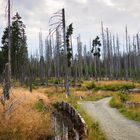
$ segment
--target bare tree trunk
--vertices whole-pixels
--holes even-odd
[[[127,81],[128,79],[128,37],[127,26],[126,28],[126,50],[125,63],[125,72],[126,76],[125,77]]]
[[[118,76],[117,77],[121,78],[121,57],[120,50],[119,39],[117,35],[117,43],[116,41],[117,47],[117,61],[118,65],[117,68],[118,72]]]
[[[67,53],[66,40],[66,33],[65,20],[65,11],[66,10],[62,9],[62,15],[63,27],[63,31],[64,45],[65,59],[65,87],[66,93],[66,97],[68,97],[70,93],[69,92],[69,87],[68,74],[68,66],[67,62],[68,64],[67,59]]]
[[[109,40],[110,44],[109,42],[110,50],[110,76],[112,80],[113,78],[113,58],[112,45],[112,37],[110,32],[110,39]]]
[[[105,76],[107,79],[107,64],[106,60],[107,58],[106,51],[106,47],[105,38],[104,31],[103,22],[101,22],[102,35],[102,39],[103,53],[103,63],[104,61],[103,65],[104,63]]]
[[[110,80],[111,78],[111,66],[110,53],[110,48],[109,37],[109,33],[108,28],[106,29],[107,33],[107,54],[108,68],[108,76]]]
[[[129,45],[128,54],[128,60],[129,64],[128,62],[129,66],[129,78],[132,78],[132,57],[131,50],[131,46],[130,35],[128,38]]]

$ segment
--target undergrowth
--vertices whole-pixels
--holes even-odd
[[[117,94],[114,94],[111,100],[110,99],[110,103],[109,103],[111,107],[116,108],[118,109],[120,113],[124,115],[126,117],[132,120],[139,121],[140,123],[140,107],[136,107],[138,108],[134,107],[133,108],[131,107],[127,107],[125,103],[125,102],[129,101],[130,103],[131,101],[135,102],[139,101],[140,103],[140,96],[138,93],[137,98],[135,96],[137,95],[133,94],[127,95],[120,93]]]
[[[34,106],[34,108],[40,112],[44,112],[45,111],[45,107],[43,103],[44,102],[38,101],[37,101]]]
[[[6,108],[15,100],[17,100],[17,103],[15,103],[10,114],[9,115],[9,119],[6,119],[2,107],[1,103],[0,106],[0,139],[3,140],[18,140],[37,139],[46,138],[46,139],[51,135],[52,131],[50,124],[51,124],[51,115],[49,112],[45,113],[41,113],[39,112],[43,110],[43,107],[41,103],[37,101],[41,98],[47,99],[41,92],[41,90],[37,91],[37,90],[32,93],[31,93],[27,90],[25,88],[21,88],[15,87],[17,88],[12,88],[12,93],[10,97],[10,100],[6,101]],[[0,93],[2,93],[2,91],[0,88]]]
[[[82,85],[84,89],[96,91],[100,90],[111,91],[119,91],[131,89],[135,88],[135,84],[130,82],[123,82],[125,81],[121,82],[115,82],[111,81],[113,82],[108,81],[104,82],[100,82],[90,81],[91,82],[86,82]]]

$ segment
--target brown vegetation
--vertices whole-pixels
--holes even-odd
[[[51,122],[50,118],[50,114],[44,112],[40,113],[35,107],[36,101],[37,103],[39,99],[43,99],[43,101],[47,104],[45,105],[49,105],[49,101],[47,97],[43,94],[44,90],[45,89],[39,89],[32,92],[34,93],[31,93],[27,90],[23,88],[13,88],[11,92],[11,97],[9,101],[6,101],[6,109],[8,109],[12,102],[15,101],[16,101],[12,107],[10,112],[4,111],[1,104],[0,105],[0,135],[1,139],[24,139],[38,139],[43,136],[43,137],[47,137],[47,136],[51,131],[50,122]],[[2,93],[2,89],[0,89],[0,93]]]

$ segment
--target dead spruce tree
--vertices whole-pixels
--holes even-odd
[[[42,32],[40,30],[39,37],[39,46],[40,60],[40,79],[41,85],[44,85],[45,80],[44,82],[45,78],[45,68],[44,70],[45,66],[44,57],[43,44],[42,36]]]
[[[77,38],[77,46],[78,60],[78,75],[79,81],[83,76],[83,69],[82,56],[82,44],[80,34]]]
[[[5,69],[3,75],[3,96],[1,98],[1,102],[4,108],[4,112],[5,110],[5,101],[9,99],[10,97],[11,81],[11,2],[12,1],[8,0],[8,37],[7,41],[8,39],[8,45],[7,43],[8,47],[7,45],[8,49],[7,48],[8,52],[7,56],[8,60],[8,63],[5,64]]]

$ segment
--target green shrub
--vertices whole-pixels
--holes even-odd
[[[99,127],[99,123],[98,122],[94,122],[92,125],[92,128],[96,130],[97,130],[101,129]]]
[[[121,108],[123,105],[120,100],[117,96],[113,96],[109,103],[111,107],[116,108]]]
[[[43,102],[39,101],[37,103],[36,101],[34,108],[35,106],[35,110],[36,108],[39,112],[43,112],[45,110],[45,106],[44,106]]]
[[[128,110],[125,108],[121,108],[119,111],[125,116],[130,119],[137,121],[140,121],[140,113],[133,111]]]
[[[82,79],[78,79],[77,82],[78,83],[82,84],[84,81]]]
[[[119,96],[122,103],[123,103],[129,100],[129,96],[125,94],[120,93]]]
[[[132,84],[116,84],[118,85],[113,84],[111,85],[95,85],[95,90],[101,90],[114,91],[119,91],[131,89],[135,88],[136,87]]]
[[[53,83],[55,84],[59,84],[61,82],[57,79],[54,79]]]
[[[121,114],[122,113],[125,117],[129,117],[128,118],[136,121],[140,121],[140,112],[139,112],[135,109],[134,108],[132,109],[126,108],[126,107],[123,103],[131,99],[130,98],[128,95],[127,95],[120,93],[118,94],[114,94],[111,100],[110,99],[110,103],[109,103],[111,107],[116,108],[118,108]]]
[[[102,89],[104,90],[115,91],[119,90],[117,89],[119,88],[115,85],[106,85],[105,86],[104,85]]]
[[[133,84],[122,84],[124,85],[120,85],[119,90],[127,90],[135,88],[135,85]]]
[[[93,80],[92,82],[88,83],[85,85],[86,89],[90,90],[95,88],[96,86]]]
[[[37,79],[35,80],[33,80],[32,83],[32,87],[33,89],[37,89],[40,85],[40,81]]]

